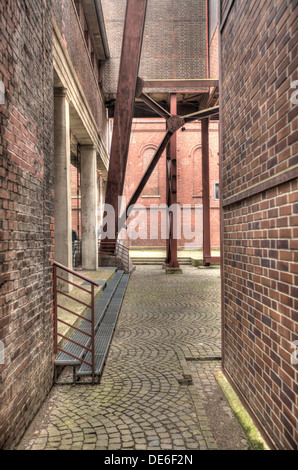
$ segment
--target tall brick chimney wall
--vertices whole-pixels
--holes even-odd
[[[144,33],[142,55],[140,65],[140,76],[145,79],[174,79],[207,78],[207,46],[206,25],[207,19],[206,0],[190,0],[183,2],[176,0],[150,0],[148,3]],[[106,29],[112,58],[103,66],[104,93],[115,93],[117,88],[126,5],[124,0],[102,0]]]
[[[222,142],[223,250],[224,262],[223,283],[224,293],[223,348],[225,369],[264,427],[273,438],[277,447],[281,449],[297,449],[297,367],[294,342],[297,338],[298,285],[297,264],[298,234],[297,127],[298,119],[297,106],[291,101],[291,84],[297,77],[297,3],[289,0],[280,1],[236,0],[228,11],[229,1],[223,2],[221,15],[224,22],[221,33],[222,95]]]
[[[0,106],[0,284],[0,339],[4,348],[4,364],[0,364],[0,448],[8,449],[13,447],[32,419],[52,386],[53,371],[52,356],[52,273],[54,208],[53,201],[53,74],[52,51],[52,1],[26,0],[7,0],[0,3],[0,33],[2,44],[0,58],[0,78],[5,88],[5,101]]]

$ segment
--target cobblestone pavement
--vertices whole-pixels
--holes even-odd
[[[218,268],[199,269],[189,266],[183,266],[183,274],[168,275],[158,266],[138,266],[130,280],[101,383],[97,385],[55,385],[46,401],[23,438],[17,449],[32,450],[168,450],[174,449],[189,450],[231,449],[235,450],[248,449],[249,443],[218,385],[214,373],[220,370],[220,273]]]

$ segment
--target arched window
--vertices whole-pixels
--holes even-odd
[[[159,196],[159,165],[157,165],[149,179],[143,191],[143,196],[149,196],[153,197],[155,196]],[[145,173],[157,150],[157,146],[152,144],[148,144],[142,148],[140,154],[140,158],[142,158],[143,164],[143,174]]]
[[[193,197],[202,197],[202,147],[201,145],[197,145],[192,148],[190,155],[192,159],[193,171],[193,176],[192,178],[193,182]],[[210,160],[213,155],[212,151],[209,146],[209,162],[211,161]]]
[[[193,148],[191,152],[193,168],[193,195],[194,197],[198,197],[202,196],[202,149],[201,145],[198,145]]]

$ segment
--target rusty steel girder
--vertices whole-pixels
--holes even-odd
[[[125,224],[129,207],[136,203],[163,153],[169,144],[173,135],[186,124],[198,120],[203,120],[219,114],[219,106],[206,109],[184,116],[177,116],[177,104],[171,107],[171,112],[167,111],[144,92],[144,88],[167,88],[171,89],[186,86],[193,86],[218,87],[218,80],[209,79],[199,80],[144,80],[138,76],[147,6],[147,0],[127,0],[127,4],[118,84],[117,97],[115,106],[114,121],[106,195],[106,204],[112,205],[115,211],[115,236],[116,240],[121,229]],[[159,115],[166,120],[166,132],[146,172],[141,179],[120,219],[118,217],[118,197],[123,195],[123,191],[126,168],[135,102],[136,96]],[[173,175],[168,182],[173,188]]]
[[[133,117],[139,67],[147,5],[147,0],[127,0],[127,4],[120,65],[117,96],[115,108],[114,122],[110,156],[110,160],[105,202],[113,207],[115,211],[115,232],[117,239],[118,227],[118,196],[122,195],[124,183],[131,131]]]

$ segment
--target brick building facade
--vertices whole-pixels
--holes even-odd
[[[0,150],[1,203],[0,242],[1,246],[0,299],[0,339],[4,345],[4,364],[0,365],[1,383],[0,447],[8,446],[15,442],[26,428],[52,386],[52,362],[53,358],[52,339],[52,269],[51,262],[54,256],[54,206],[53,107],[52,27],[51,3],[34,0],[29,5],[22,1],[0,2],[0,33],[1,37],[0,78],[5,87],[5,98],[0,106],[1,131]]]
[[[221,52],[222,75],[221,92],[222,113],[221,118],[221,165],[223,203],[223,337],[224,369],[279,449],[297,449],[297,365],[295,352],[297,337],[297,293],[297,224],[298,177],[297,166],[297,104],[290,98],[293,93],[292,83],[297,79],[297,1],[249,1],[222,1]]]
[[[222,247],[223,369],[279,449],[297,449],[297,369],[295,349],[297,333],[297,103],[291,98],[297,75],[297,1],[222,0],[221,5],[221,27],[216,28],[216,2],[208,1],[211,6],[208,30],[206,0],[160,1],[150,0],[140,72],[142,78],[205,78],[216,73],[217,36],[220,31],[222,69],[220,171],[218,178],[217,147],[212,138],[217,123],[210,126],[211,197],[213,213],[218,217],[219,203],[213,199],[214,183],[219,182],[222,211],[221,239]],[[75,179],[78,166],[80,170],[80,194],[73,194],[73,205],[82,211],[81,226],[83,266],[96,270],[98,203],[102,200],[109,161],[109,128],[106,109],[113,115],[125,1],[102,0],[107,31],[105,35],[100,1],[76,0],[0,0],[0,124],[0,245],[0,359],[0,448],[14,448],[51,388],[53,381],[53,341],[52,262],[54,258],[69,267],[73,266],[72,227],[78,225],[72,214],[71,167]],[[200,161],[200,140],[199,125],[193,124],[178,133],[179,148],[178,179],[187,204],[200,199],[200,178],[190,178]],[[160,134],[160,122],[157,130],[150,114],[144,115],[139,101],[136,106],[136,118],[146,117],[146,131],[140,133],[143,123],[135,121],[131,139],[132,165],[141,175],[156,143],[152,135]],[[139,201],[145,206],[164,197],[163,174],[166,164],[162,159]],[[195,97],[197,90],[187,90],[187,96],[179,96],[178,109],[190,110],[199,103]],[[151,139],[137,143],[136,135],[148,131]],[[127,192],[132,190],[135,175],[128,171]],[[218,236],[213,229],[213,247],[218,245]],[[166,95],[161,89],[157,98],[163,101]],[[117,49],[109,58],[108,45]]]
[[[212,2],[189,0],[185,2],[167,0],[162,2],[154,0],[149,0],[147,8],[139,75],[144,79],[161,79],[218,78],[218,18]],[[180,227],[177,234],[179,249],[201,249],[203,240],[202,160],[201,127],[198,121],[178,131],[177,152],[177,201],[182,210],[177,223]],[[130,247],[165,248],[166,242],[163,230],[165,223],[165,211],[160,208],[166,204],[166,152],[165,152],[137,203],[138,211],[134,212],[135,216],[128,219],[128,226],[133,229],[121,233]],[[154,119],[154,113],[142,103],[137,102],[135,108],[135,116],[129,150],[124,196],[129,200],[146,170],[165,133],[165,121],[161,119]],[[111,60],[104,65],[102,74],[104,94],[112,117],[121,53],[121,48],[125,14],[125,4],[120,0],[103,0],[105,22],[111,55]],[[212,248],[219,249],[219,203],[215,195],[215,184],[217,189],[219,181],[218,154],[218,125],[215,121],[210,129],[210,199],[211,211],[210,220]],[[177,93],[178,113],[182,115],[196,111],[199,107],[202,90],[194,89],[186,89]],[[163,106],[169,108],[169,95],[163,88],[150,95]],[[159,235],[150,236],[150,225],[156,225],[158,208],[160,210],[156,230]],[[212,14],[208,25],[208,5]],[[159,206],[154,208],[150,219],[150,205]],[[186,227],[183,231],[183,212]],[[182,209],[186,205],[192,209]]]
[[[142,54],[139,73],[142,78],[155,79],[175,79],[206,78],[208,70],[207,47],[207,15],[206,0],[188,0],[183,2],[175,0],[150,0],[147,5],[146,20],[144,32]],[[126,6],[126,2],[119,0],[102,0],[106,29],[112,58],[103,66],[102,77],[104,94],[112,96],[117,92],[117,82],[121,53],[122,38]]]
[[[15,446],[53,385],[53,273],[52,262],[54,258],[72,268],[71,211],[71,189],[70,184],[71,162],[76,163],[78,149],[85,159],[81,161],[85,180],[81,187],[82,204],[85,208],[85,227],[89,222],[89,217],[97,214],[96,202],[91,215],[86,208],[86,200],[90,202],[90,188],[93,180],[96,188],[98,177],[106,178],[108,165],[107,140],[108,121],[100,89],[99,77],[100,63],[107,58],[94,8],[89,2],[66,0],[40,1],[0,0],[0,74],[1,90],[0,113],[0,253],[1,264],[0,271],[0,403],[0,448],[9,449]],[[90,172],[86,163],[91,160],[95,171]],[[92,216],[92,226],[96,228],[97,218]],[[88,246],[92,246],[86,233],[85,238]],[[97,251],[97,237],[93,249]]]
[[[201,123],[195,122],[177,132],[177,203],[182,208],[177,221],[182,230],[177,232],[179,249],[192,250],[201,249],[203,240],[202,201],[202,162]],[[165,211],[161,208],[166,205],[166,153],[164,153],[145,188],[135,207],[135,216],[128,219],[128,229],[126,236],[128,246],[135,247],[165,248]],[[125,184],[124,195],[128,201],[145,171],[165,132],[165,125],[162,120],[146,118],[148,119],[135,119],[133,123]],[[219,180],[219,157],[218,123],[215,121],[210,124],[209,135],[210,151],[209,155],[210,169],[210,207],[211,245],[213,249],[220,249],[220,217],[218,188]],[[135,226],[140,222],[139,235]],[[132,231],[128,230],[132,223]],[[155,225],[158,219],[158,227]]]

